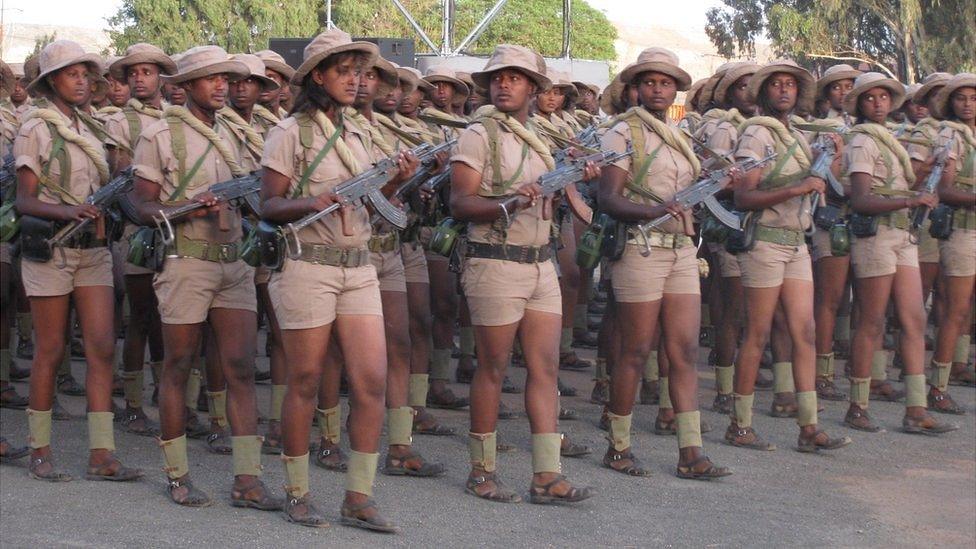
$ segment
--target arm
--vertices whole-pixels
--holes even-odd
[[[824,193],[826,189],[825,181],[815,177],[807,177],[794,184],[782,188],[765,191],[757,189],[761,179],[762,167],[757,167],[744,174],[734,182],[733,187],[734,204],[737,209],[744,210],[759,210],[766,209],[794,198],[814,192]]]
[[[674,213],[680,214],[680,209],[672,200],[663,204],[651,206],[636,203],[624,197],[622,193],[626,183],[627,171],[615,165],[608,165],[602,170],[598,196],[598,202],[602,211],[619,220],[627,222],[642,222]]]
[[[482,174],[463,162],[452,162],[452,168],[450,202],[450,207],[452,214],[457,220],[478,223],[489,223],[505,216],[498,201],[493,200],[477,195],[481,182]],[[541,189],[537,183],[523,186],[516,193],[518,199],[514,211],[508,211],[509,217],[514,217],[516,211],[530,207],[542,194]]]
[[[39,191],[39,181],[37,175],[29,168],[22,166],[17,171],[17,193],[15,207],[18,213],[50,220],[64,221],[81,220],[88,218],[94,219],[100,216],[101,212],[97,207],[87,204],[75,206],[60,204],[52,204],[41,201],[37,196]]]
[[[262,219],[282,224],[294,221],[312,213],[323,210],[339,200],[335,193],[325,193],[315,196],[294,199],[286,198],[290,181],[288,177],[265,166],[262,177],[261,200],[261,207]]]
[[[937,205],[934,195],[927,193],[921,193],[916,196],[890,199],[875,195],[870,192],[872,187],[872,180],[870,175],[862,172],[853,172],[850,177],[852,185],[851,206],[855,212],[867,215],[879,215],[907,208],[913,208],[920,205],[924,205],[931,208]]]

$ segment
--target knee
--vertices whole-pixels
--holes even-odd
[[[247,383],[253,380],[254,372],[254,362],[253,357],[247,356],[232,356],[230,357],[221,357],[224,366],[225,376],[229,383]]]
[[[359,376],[358,383],[350,383],[350,391],[354,396],[353,400],[359,402],[369,402],[373,403],[385,401],[386,381],[384,369],[377,369],[374,371],[364,372]]]
[[[316,399],[318,394],[319,381],[319,377],[318,373],[312,370],[298,370],[296,369],[288,372],[288,389],[289,395],[294,395],[304,401],[311,401]]]

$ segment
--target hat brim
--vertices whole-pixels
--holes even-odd
[[[548,77],[541,73],[516,64],[500,64],[502,65],[492,66],[491,70],[476,72],[471,74],[472,79],[476,85],[486,90],[490,90],[491,75],[501,70],[507,69],[511,69],[519,71],[527,75],[539,88],[538,92],[545,91],[553,86],[553,82]]]
[[[268,92],[279,90],[281,86],[274,79],[270,78],[263,74],[257,74],[251,73],[244,78],[253,78],[257,79],[261,86],[261,93]]]
[[[817,90],[817,98],[826,98],[825,93],[827,87],[836,82],[842,80],[857,80],[855,79],[863,73],[860,71],[854,70],[852,71],[841,71],[821,78],[816,82]]]
[[[742,77],[753,75],[758,71],[758,65],[749,65],[744,67],[736,67],[726,72],[720,79],[713,92],[713,99],[719,103],[724,103],[729,89]]]
[[[290,82],[295,74],[295,69],[284,63],[274,60],[262,60],[266,68],[274,71],[283,76],[285,82]]]
[[[905,99],[905,95],[904,86],[897,80],[890,78],[883,78],[854,87],[845,97],[843,101],[843,107],[846,112],[854,117],[857,113],[857,104],[860,96],[871,89],[878,88],[883,88],[889,91],[891,96],[891,106],[890,111],[893,112],[900,108]]]
[[[931,114],[936,118],[942,120],[948,118],[949,110],[949,102],[953,93],[959,89],[964,88],[976,88],[976,75],[971,75],[971,78],[966,78],[952,79],[943,86],[937,93],[934,103],[935,110]]]
[[[691,87],[692,79],[688,73],[679,67],[670,63],[655,61],[649,61],[647,62],[631,64],[622,71],[620,77],[625,82],[631,82],[637,75],[647,72],[658,72],[669,76],[675,79],[677,83],[677,91],[686,91]]]
[[[627,85],[618,78],[614,78],[613,80],[602,92],[599,103],[600,109],[607,114],[612,116],[617,114],[622,111],[617,107],[622,105],[622,93]]]
[[[379,49],[377,45],[370,42],[360,41],[354,41],[346,44],[342,44],[330,49],[315,54],[304,60],[297,70],[296,69],[290,80],[293,85],[303,85],[306,77],[310,72],[324,60],[331,56],[348,52],[358,52],[366,54],[369,56],[366,66],[372,66],[379,55]]]
[[[939,79],[922,85],[915,93],[912,98],[913,102],[920,105],[925,105],[932,93],[938,93],[942,87],[944,87],[951,79],[947,78],[945,79]]]
[[[429,75],[422,79],[432,86],[431,90],[437,82],[446,82],[451,84],[456,90],[456,94],[465,97],[465,98],[470,95],[470,90],[464,82],[458,79],[444,75]]]
[[[174,75],[177,71],[177,65],[169,56],[145,52],[140,52],[118,59],[109,66],[108,72],[115,80],[122,81],[126,81],[126,74],[128,67],[138,64],[147,63],[154,64],[160,67],[161,74],[168,75]]]
[[[216,74],[227,74],[234,77],[235,80],[250,76],[250,72],[247,66],[239,61],[229,60],[225,60],[198,67],[185,73],[179,73],[172,75],[163,75],[162,78],[165,83],[178,84],[200,78]]]
[[[0,87],[5,94],[10,95],[14,89],[16,80],[16,78],[12,70],[9,65],[0,61],[0,74],[2,74],[2,87]]]
[[[35,92],[48,91],[49,89],[45,82],[46,77],[64,68],[81,63],[88,65],[90,70],[94,75],[99,76],[102,71],[101,57],[97,55],[87,53],[77,57],[63,62],[40,73],[27,87],[27,92]]]
[[[752,103],[756,103],[760,92],[766,80],[775,73],[785,73],[793,75],[797,80],[800,87],[794,111],[813,112],[815,100],[815,81],[812,75],[804,69],[790,65],[777,64],[764,66],[755,72],[748,85],[747,94]]]

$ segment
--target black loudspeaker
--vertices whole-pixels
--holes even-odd
[[[402,66],[415,66],[415,52],[414,43],[412,39],[392,38],[358,37],[353,40],[372,42],[379,47],[381,56],[387,60]],[[297,68],[302,64],[304,49],[312,39],[308,38],[271,38],[269,42],[269,48],[282,56],[288,65]]]

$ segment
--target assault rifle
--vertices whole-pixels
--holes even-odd
[[[246,200],[248,196],[259,192],[261,187],[261,173],[260,171],[212,185],[208,190],[216,197],[218,203],[228,203],[233,207],[240,207]],[[175,233],[172,226],[173,222],[207,206],[200,202],[193,201],[183,205],[159,209],[153,219],[162,234],[163,243],[168,246],[172,245],[175,241]],[[226,210],[221,210],[219,221],[220,230],[229,230],[228,222],[224,214]]]
[[[113,207],[120,196],[130,190],[133,184],[133,177],[132,168],[128,167],[111,181],[94,192],[84,203],[98,208],[103,215],[97,218],[89,218],[71,221],[55,234],[48,242],[52,248],[61,248],[73,237],[84,229],[92,222],[96,222],[96,238],[105,238],[104,215]]]
[[[935,162],[924,187],[924,192],[929,193],[935,193],[942,178],[948,159],[948,154],[954,143],[956,136],[954,133],[951,138],[934,152]],[[918,205],[911,213],[912,218],[910,229],[913,232],[917,232],[923,224],[929,213],[929,207],[922,205]]]

